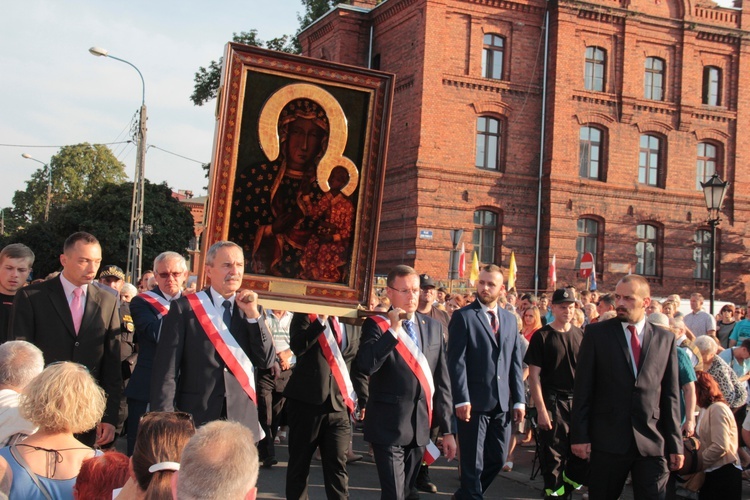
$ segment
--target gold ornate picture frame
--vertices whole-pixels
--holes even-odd
[[[230,240],[242,246],[245,257],[244,287],[257,291],[264,305],[288,310],[354,316],[359,304],[366,304],[372,287],[394,76],[385,73],[231,43],[227,45],[217,107],[217,123],[210,179],[207,224],[202,244],[203,254],[215,241]]]

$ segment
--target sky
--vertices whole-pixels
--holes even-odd
[[[21,157],[24,152],[45,163],[63,146],[81,143],[109,143],[128,140],[131,136],[130,125],[141,105],[142,85],[137,72],[128,65],[110,58],[92,56],[87,49],[93,46],[105,48],[111,55],[129,61],[143,73],[147,111],[147,144],[153,146],[147,152],[145,166],[146,179],[156,183],[166,182],[172,189],[192,190],[196,196],[204,195],[208,183],[200,164],[211,161],[215,123],[213,101],[201,107],[194,106],[189,98],[193,91],[195,71],[223,55],[224,47],[234,33],[255,28],[262,41],[297,32],[297,14],[303,10],[300,0],[218,0],[214,2],[159,0],[102,1],[86,0],[24,0],[4,3],[0,24],[0,150],[0,207],[9,207],[15,190],[24,190],[33,172],[42,165]],[[130,180],[134,176],[136,152],[135,144],[119,144],[109,146],[124,165]],[[163,150],[191,159],[180,158]]]

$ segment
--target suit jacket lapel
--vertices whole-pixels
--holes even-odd
[[[425,346],[427,346],[429,342],[429,333],[427,329],[425,320],[419,315],[415,312],[414,319],[414,323],[417,329],[417,333],[420,340],[420,349],[424,354],[425,350]]]
[[[76,336],[75,330],[69,304],[60,280],[59,276],[50,282],[53,288],[53,292],[49,296],[54,308],[62,320],[70,334],[74,337]]]
[[[91,283],[87,288],[85,308],[79,331],[79,335],[87,329],[88,324],[92,322],[100,313],[100,293],[110,293],[105,291],[101,292]],[[71,323],[72,321],[72,314],[71,316]]]
[[[615,327],[614,331],[616,338],[617,342],[624,357],[628,368],[629,368],[629,372],[633,378],[635,378],[635,374],[633,370],[633,366],[631,353],[626,339],[623,332],[622,323],[619,321],[614,322]]]
[[[647,321],[644,327],[643,343],[641,353],[641,369],[639,373],[643,371],[643,369],[646,365],[646,361],[647,357],[652,341],[653,337],[653,330]]]
[[[493,332],[491,331],[487,314],[485,314],[480,304],[475,299],[477,318],[478,322],[482,325],[483,329],[490,338],[493,343],[497,346],[498,344],[497,340]],[[498,316],[498,325],[500,320]]]

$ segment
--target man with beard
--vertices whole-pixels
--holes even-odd
[[[254,434],[256,442],[262,438],[258,421],[253,366],[270,369],[276,360],[273,339],[261,317],[262,309],[257,303],[257,294],[249,290],[240,290],[244,268],[244,259],[241,247],[229,241],[219,241],[211,246],[206,255],[205,273],[211,285],[208,289],[182,297],[172,303],[163,323],[154,361],[150,399],[152,411],[184,411],[192,414],[197,427],[214,420],[226,418],[245,424]]]
[[[461,484],[455,495],[455,499],[481,498],[506,461],[511,430],[511,421],[522,422],[525,414],[525,394],[523,382],[522,348],[516,316],[498,306],[498,300],[504,289],[502,272],[497,265],[488,265],[480,272],[477,285],[477,301],[454,312],[449,325],[448,360],[457,425],[460,450]]]
[[[592,500],[618,498],[630,472],[635,497],[647,499],[665,498],[669,470],[678,470],[684,461],[680,422],[678,364],[674,333],[646,321],[645,311],[650,302],[650,286],[642,276],[628,274],[616,285],[615,294],[617,317],[588,326],[581,344],[577,364],[571,423],[571,451],[580,458],[591,461],[589,493]]]
[[[24,286],[30,273],[35,257],[34,253],[25,245],[18,243],[8,245],[0,251],[0,344],[8,340],[8,330],[14,297],[17,291]]]

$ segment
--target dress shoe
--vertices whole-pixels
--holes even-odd
[[[267,457],[262,461],[263,463],[263,467],[266,468],[270,468],[274,465],[278,464],[278,460],[274,457]]]
[[[418,490],[429,493],[437,493],[438,490],[436,485],[430,479],[428,466],[422,465],[420,468],[416,481],[416,486]]]

